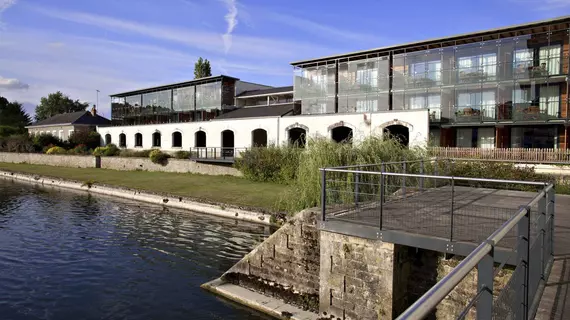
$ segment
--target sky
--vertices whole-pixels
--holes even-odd
[[[0,0],[0,96],[23,103],[30,115],[42,97],[59,90],[75,99],[95,104],[98,96],[99,113],[110,117],[110,94],[193,79],[194,64],[199,56],[211,60],[213,75],[225,74],[242,80],[276,86],[293,85],[293,70],[290,63],[294,61],[500,27],[570,14],[570,0],[430,0],[389,1],[385,0],[169,0]]]

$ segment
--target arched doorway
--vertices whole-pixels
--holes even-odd
[[[142,147],[143,145],[143,137],[141,133],[136,133],[135,136],[135,147]]]
[[[122,132],[119,136],[119,147],[124,148],[126,147],[126,135],[123,133]]]
[[[295,128],[291,128],[288,132],[288,140],[289,144],[295,146],[299,147],[304,148],[306,144],[306,134],[307,134],[306,130],[302,128],[297,127]]]
[[[152,135],[152,146],[155,147],[161,147],[161,133],[159,132],[154,132]]]
[[[182,147],[182,135],[180,132],[176,131],[172,133],[172,147]]]
[[[267,145],[267,131],[263,129],[256,129],[252,131],[252,147],[266,147]]]
[[[225,130],[221,132],[222,144],[222,156],[225,157],[233,157],[234,153],[234,132],[231,130]]]
[[[353,131],[351,128],[344,126],[340,126],[333,128],[331,131],[331,136],[332,140],[338,143],[352,143],[353,135]]]
[[[405,126],[401,125],[391,125],[384,128],[384,137],[395,139],[401,143],[402,145],[407,147],[409,144],[409,128]]]
[[[206,134],[205,132],[200,130],[200,131],[195,132],[195,147],[199,148],[203,148],[206,147],[207,140],[206,139]]]
[[[105,145],[108,145],[112,143],[112,138],[110,134],[106,134],[105,137]]]

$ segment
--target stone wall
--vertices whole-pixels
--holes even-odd
[[[23,163],[45,165],[64,167],[83,168],[91,168],[95,167],[95,157],[91,156],[58,155],[51,155],[32,153],[12,153],[0,152],[0,162],[11,163]]]
[[[198,163],[190,160],[172,159],[168,159],[168,164],[164,166],[153,163],[147,158],[104,157],[101,157],[101,168],[106,169],[130,171],[139,170],[202,174],[211,175],[223,175],[242,176],[240,171],[228,165],[218,165]],[[96,163],[94,156],[62,155],[51,155],[31,153],[10,153],[0,152],[0,162],[13,163],[22,163],[79,168],[94,168]]]
[[[221,277],[224,280],[267,295],[277,297],[307,310],[318,311],[319,280],[319,255],[320,251],[319,238],[319,232],[316,225],[318,212],[312,210],[305,210],[294,217],[236,264]]]

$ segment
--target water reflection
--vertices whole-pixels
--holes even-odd
[[[269,234],[266,227],[153,206],[55,189],[50,189],[0,180],[0,277],[0,318],[7,319],[269,319],[242,308],[238,308],[203,291],[199,285],[220,275]]]

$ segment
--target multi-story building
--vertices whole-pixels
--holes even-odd
[[[549,20],[454,36],[294,62],[294,98],[301,101],[302,114],[343,114],[425,109],[429,112],[431,141],[433,145],[459,147],[478,147],[568,148],[569,115],[568,96],[570,17],[562,17]]]

